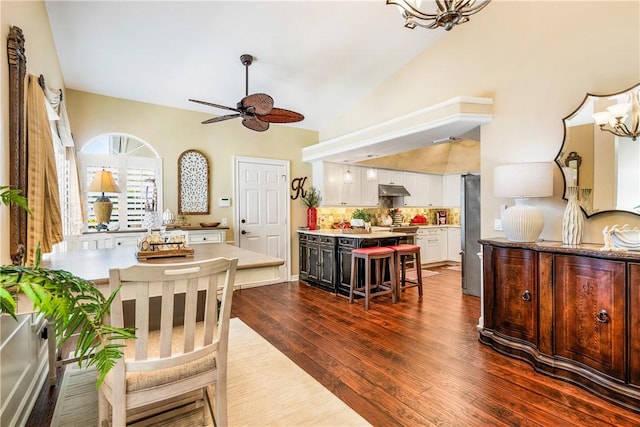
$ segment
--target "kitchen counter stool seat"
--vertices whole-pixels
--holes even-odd
[[[418,287],[419,298],[423,296],[423,289],[421,263],[420,250],[420,246],[407,244],[398,244],[400,245],[387,246],[394,251],[395,264],[396,268],[395,272],[397,285],[398,298],[400,298],[400,293],[405,291],[408,287]],[[407,278],[408,263],[413,260],[416,267],[416,278],[415,280]]]
[[[354,299],[354,295],[359,295],[364,297],[365,310],[369,311],[369,302],[374,297],[387,294],[391,294],[393,303],[397,301],[395,262],[394,251],[387,247],[371,247],[367,248],[357,248],[352,251],[351,279],[349,293],[349,303],[353,303]],[[364,264],[364,282],[359,286],[358,279],[358,272],[361,259]],[[385,281],[385,274],[388,265],[390,280]],[[374,270],[374,277],[371,277],[372,269]]]

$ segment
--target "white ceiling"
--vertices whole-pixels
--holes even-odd
[[[188,102],[189,97],[234,107],[245,94],[245,70],[238,57],[247,52],[256,58],[249,70],[249,93],[266,92],[274,98],[276,107],[297,111],[305,115],[304,122],[286,125],[318,130],[349,108],[360,98],[371,91],[422,52],[439,37],[446,35],[444,30],[404,29],[402,19],[394,6],[387,6],[384,0],[322,1],[233,1],[117,1],[46,1],[47,8],[58,55],[67,88],[121,98],[221,115],[228,112]],[[425,8],[435,9],[431,1],[424,1]]]

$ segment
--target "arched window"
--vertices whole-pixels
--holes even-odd
[[[105,170],[111,172],[121,192],[105,194],[110,200],[113,206],[108,229],[128,230],[142,227],[151,205],[157,216],[161,218],[162,206],[162,160],[152,146],[138,137],[122,133],[109,133],[94,137],[81,148],[79,155],[80,168],[81,174],[80,179],[82,191],[84,196],[87,221],[86,229],[90,231],[96,229],[97,225],[93,204],[103,194],[95,192],[88,192],[87,188],[98,171]],[[150,196],[149,187],[152,181],[157,188],[155,203],[150,204],[148,199]]]

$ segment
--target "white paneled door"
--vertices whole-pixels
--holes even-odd
[[[236,158],[236,194],[237,206],[235,222],[235,227],[238,245],[242,248],[265,254],[285,260],[285,264],[280,269],[280,278],[282,282],[288,280],[289,263],[288,236],[288,197],[288,185],[289,165],[287,161],[255,158],[243,158]]]

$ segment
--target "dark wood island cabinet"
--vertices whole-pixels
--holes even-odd
[[[351,277],[351,251],[356,248],[378,246],[385,246],[398,244],[400,238],[405,236],[405,233],[387,232],[379,232],[356,234],[344,234],[339,230],[319,230],[315,231],[299,230],[299,279],[312,285],[343,296],[348,296]],[[358,274],[361,279],[363,274]]]
[[[318,286],[331,291],[335,291],[336,269],[336,246],[334,237],[305,234],[299,234],[299,274],[301,279],[310,282],[312,282]]]
[[[602,397],[640,413],[640,254],[629,252],[601,252],[598,245],[563,246],[560,242],[516,243],[500,239],[480,240],[483,247],[483,294],[484,322],[479,337],[480,341],[502,353],[528,361],[538,371],[576,384]]]

